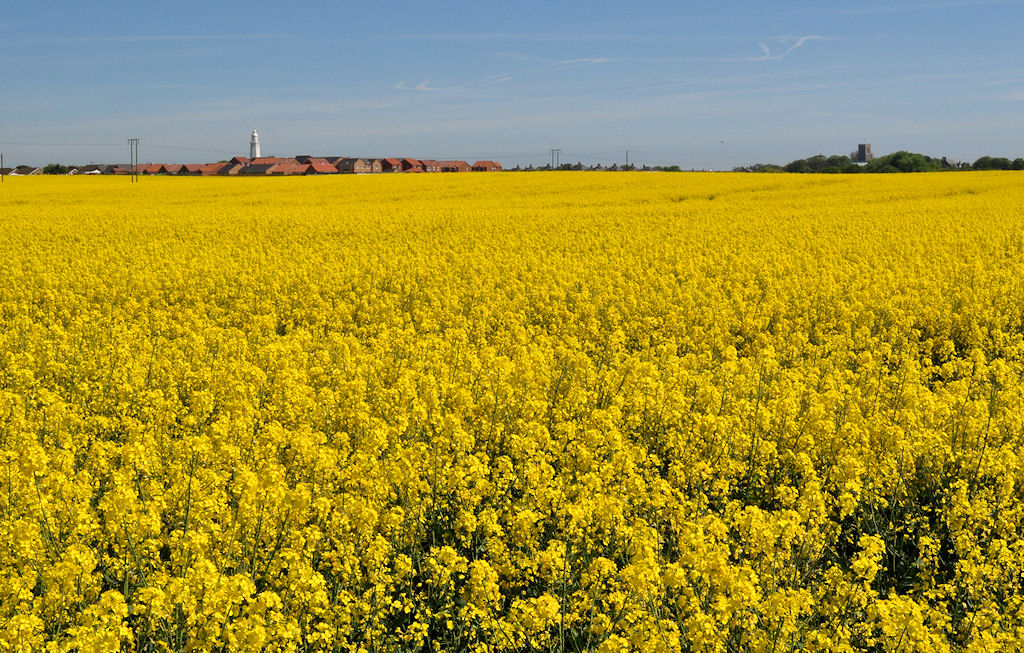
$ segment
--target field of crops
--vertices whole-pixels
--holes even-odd
[[[1014,650],[1024,631],[1024,176],[1014,173],[848,176],[698,174],[503,174],[254,179],[9,178],[0,188],[0,542],[0,650],[149,651],[981,651]]]

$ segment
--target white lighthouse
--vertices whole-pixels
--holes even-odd
[[[259,139],[257,131],[254,128],[251,135],[250,146],[250,159],[253,160],[261,157]]]

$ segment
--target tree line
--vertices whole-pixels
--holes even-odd
[[[826,156],[821,154],[803,159],[798,159],[784,165],[766,164],[757,163],[751,166],[734,168],[734,171],[812,173],[863,173],[926,172],[945,170],[1024,170],[1024,158],[1019,157],[1012,160],[1005,157],[982,156],[973,163],[955,162],[945,158],[936,158],[913,152],[900,151],[876,158],[865,164],[856,163],[852,157],[843,155]]]

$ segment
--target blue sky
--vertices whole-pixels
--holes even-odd
[[[623,162],[627,148],[633,162],[716,169],[757,162],[783,162],[815,154],[850,153],[859,142],[871,142],[876,155],[903,149],[968,161],[984,154],[1024,157],[1024,1],[1015,0],[640,2],[404,2],[96,2],[10,3],[0,15],[0,147],[7,163],[118,161],[127,159],[127,138],[139,137],[141,161],[204,162],[247,153],[250,129],[260,130],[264,154],[294,154],[496,159],[506,165],[546,163],[549,148],[562,148],[561,162]]]

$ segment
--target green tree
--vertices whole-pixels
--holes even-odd
[[[941,161],[921,154],[904,151],[898,151],[875,159],[865,166],[865,172],[926,172],[937,171],[941,169]]]
[[[802,173],[840,173],[859,172],[860,168],[848,156],[838,155],[827,156],[819,154],[808,158],[794,160],[781,169],[787,172]]]
[[[859,166],[856,165],[849,156],[841,155],[832,155],[827,158],[826,165],[824,172],[843,173],[859,172]]]
[[[999,157],[983,156],[976,160],[972,167],[976,170],[1009,170],[1013,168],[1012,162],[1008,159],[1004,157]]]
[[[811,172],[810,167],[806,159],[798,159],[791,162],[784,167],[784,171],[792,173],[806,173]]]

